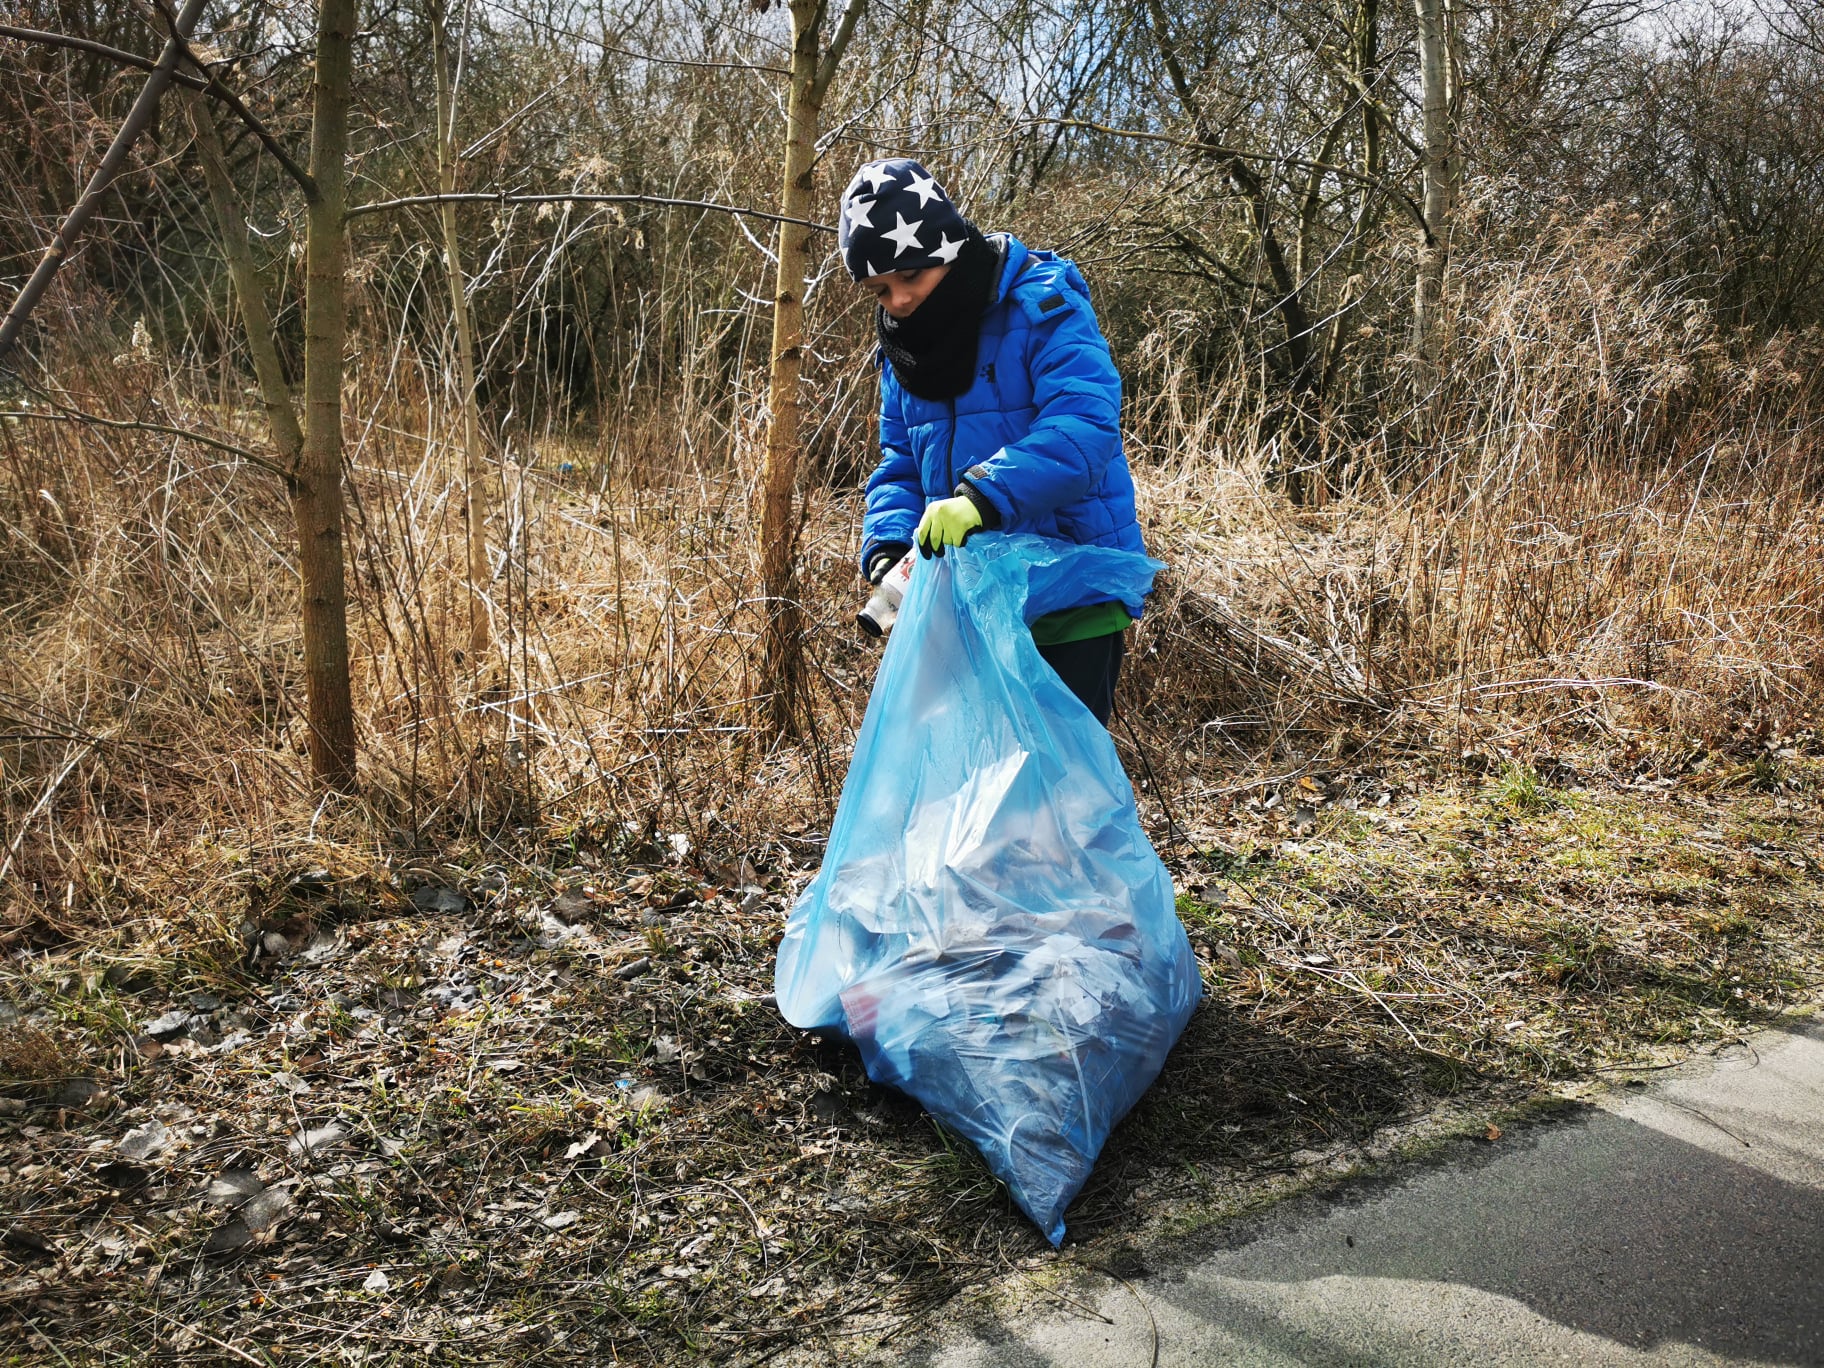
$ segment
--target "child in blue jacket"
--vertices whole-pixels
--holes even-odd
[[[861,565],[874,584],[914,546],[936,556],[980,530],[1030,532],[1074,542],[1144,551],[1119,428],[1120,380],[1075,264],[1001,234],[985,235],[959,213],[940,185],[916,161],[900,158],[864,164],[843,194],[839,240],[848,274],[880,302],[875,319],[882,353],[880,433],[882,460],[867,484]],[[1124,633],[1143,605],[1104,601],[1089,591],[1082,600],[1031,624],[1040,653],[1100,721],[1108,721],[1123,654]]]

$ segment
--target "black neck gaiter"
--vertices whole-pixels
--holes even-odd
[[[951,399],[967,391],[973,382],[982,314],[989,303],[1001,257],[980,232],[972,229],[948,273],[909,317],[897,321],[877,306],[877,336],[901,386],[916,397],[933,400]]]

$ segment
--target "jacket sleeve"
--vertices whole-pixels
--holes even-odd
[[[1120,451],[1120,378],[1086,296],[1073,288],[1060,288],[1040,298],[1020,301],[1032,319],[1029,353],[1036,416],[1028,434],[963,472],[962,478],[996,507],[1006,530],[1025,529],[1051,511],[1079,501],[1099,486],[1107,467]]]
[[[920,472],[898,402],[897,389],[887,375],[882,362],[880,429],[881,460],[866,484],[861,563],[863,571],[879,546],[892,543],[909,545],[926,503]]]

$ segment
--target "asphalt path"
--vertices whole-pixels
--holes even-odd
[[[1136,1368],[1220,1365],[1376,1368],[1411,1365],[1824,1365],[1824,1026],[1812,1022],[1766,1033],[1633,1087],[1620,1087],[1556,1119],[1515,1128],[1499,1139],[1283,1204],[1246,1232],[1124,1280],[1097,1274],[1002,1321],[979,1322],[900,1353],[908,1368]]]

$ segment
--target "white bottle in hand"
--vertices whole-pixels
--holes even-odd
[[[857,622],[864,632],[873,637],[882,637],[890,631],[895,621],[910,578],[916,553],[910,551],[887,572],[871,597],[857,615]]]

